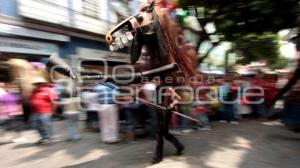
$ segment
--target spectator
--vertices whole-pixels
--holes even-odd
[[[81,99],[82,97],[82,103],[86,109],[86,129],[89,131],[93,131],[97,130],[98,132],[99,128],[98,121],[99,121],[98,114],[98,107],[97,92],[96,94],[93,90],[94,85],[87,85],[82,92]]]
[[[231,85],[232,87],[231,81],[228,76],[227,78],[226,76],[225,82],[221,85],[219,89],[221,105],[222,105],[220,111],[221,115],[220,116],[220,122],[228,122],[232,124],[238,124],[235,114],[234,109],[235,111],[234,104],[234,94],[232,90],[231,89]]]
[[[73,85],[71,86],[67,87],[73,89],[71,90],[67,90],[66,88],[62,91],[61,95],[61,99],[60,104],[62,104],[64,109],[63,113],[67,120],[68,130],[68,141],[76,141],[80,140],[80,134],[78,130],[79,112],[77,106],[78,101],[79,103],[79,99],[74,91],[74,89]],[[71,83],[73,82],[68,82]]]
[[[7,92],[0,100],[0,102],[3,114],[7,117],[8,120],[7,127],[10,130],[12,130],[16,132],[16,138],[15,138],[11,141],[16,142],[23,142],[27,140],[25,138],[21,136],[21,131],[23,127],[24,126],[22,121],[23,117],[22,116],[23,112],[22,112],[20,104],[19,104],[21,96],[20,98],[19,90],[13,85],[8,83]]]
[[[209,119],[207,115],[207,109],[203,103],[199,102],[194,102],[193,105],[194,106],[196,107],[194,111],[191,113],[193,117],[198,118],[196,119],[200,122],[197,123],[197,129],[200,130],[211,130],[211,126],[209,124]]]
[[[192,98],[192,96],[190,92],[186,90],[183,90],[179,93],[181,93],[180,96],[185,103],[179,105],[180,112],[185,115],[188,116],[190,115],[191,109],[191,105],[192,104],[188,103]],[[182,132],[185,133],[189,133],[193,131],[191,128],[191,125],[189,120],[185,118],[181,117],[183,118],[180,118],[181,123],[180,121]],[[174,113],[173,115],[175,115]]]
[[[4,124],[5,122],[8,118],[8,117],[5,111],[5,104],[3,103],[4,99],[3,99],[7,93],[5,89],[4,88],[5,84],[4,83],[0,83],[0,125]]]
[[[137,116],[136,112],[138,112],[137,110],[139,105],[135,102],[133,102],[129,103],[123,104],[121,108],[125,115],[126,119],[128,123],[127,128],[127,139],[130,141],[134,141],[135,139],[135,133],[134,129],[138,122]]]
[[[54,106],[53,102],[56,98],[56,96],[53,90],[48,84],[45,79],[44,79],[40,77],[36,77],[33,81],[35,88],[30,98],[31,106],[32,110],[31,119],[32,125],[39,133],[41,137],[41,139],[36,143],[39,144],[43,144],[51,142],[52,134],[52,124],[51,117],[55,109]]]
[[[63,84],[61,83],[65,80],[60,81],[56,82],[53,88],[55,92],[57,95],[58,101],[61,102],[62,97],[61,95],[64,90]],[[56,116],[55,117],[60,120],[63,120],[64,119],[63,112],[64,111],[63,107],[64,105],[59,103],[58,105],[57,103],[56,109],[56,113],[55,111]]]
[[[274,97],[276,96],[277,92],[276,84],[277,78],[276,74],[269,74],[271,75],[266,75],[265,80],[263,87],[264,91],[264,104],[265,112],[264,117],[269,117],[273,114],[272,111],[273,104],[272,102]]]
[[[258,118],[262,117],[266,114],[264,104],[264,94],[262,95],[257,95],[258,92],[259,94],[261,90],[259,89],[264,89],[265,92],[264,84],[267,82],[263,80],[262,75],[263,74],[258,74],[252,82],[251,85],[251,89],[248,89],[247,92],[250,93],[254,93],[254,97],[253,95],[247,97],[247,100],[251,100],[251,102],[252,116],[257,119]],[[252,103],[255,102],[257,103]]]
[[[240,78],[239,89],[239,98],[238,96],[239,101],[237,105],[237,111],[238,115],[242,120],[242,116],[245,115],[249,115],[251,113],[251,109],[248,101],[244,94],[245,89],[246,89],[250,86],[251,86],[250,82],[248,81],[250,80],[246,78],[248,77],[242,77]]]
[[[156,87],[155,83],[147,83],[142,86],[142,92],[144,97],[143,98],[151,102],[156,103]],[[157,127],[157,121],[156,114],[156,110],[155,108],[151,106],[147,106],[146,111],[149,121],[151,127],[150,129],[150,133],[154,138],[156,133]]]
[[[101,137],[103,142],[111,144],[119,142],[118,131],[119,133],[118,116],[118,110],[117,106],[114,101],[114,99],[117,94],[117,86],[111,83],[107,82],[96,86],[95,88],[95,92],[97,92],[98,96],[99,106],[98,117],[99,115],[100,122],[99,126],[101,131]]]

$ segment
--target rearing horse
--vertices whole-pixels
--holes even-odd
[[[134,65],[140,58],[143,53],[148,53],[149,60],[140,65],[139,72],[131,74],[114,74],[112,75],[99,73],[81,72],[73,72],[71,68],[58,57],[54,54],[50,57],[46,67],[51,72],[53,70],[68,76],[74,80],[78,80],[78,73],[82,74],[81,79],[85,80],[90,79],[115,82],[115,78],[119,81],[123,79],[127,80],[132,77],[135,79],[127,83],[141,83],[143,77],[148,77],[151,79],[156,76],[160,76],[160,82],[157,90],[164,88],[161,102],[160,104],[161,110],[157,112],[158,125],[157,136],[157,143],[155,155],[152,162],[157,163],[163,159],[163,138],[164,138],[173,143],[177,150],[176,153],[178,155],[182,154],[184,147],[174,136],[170,134],[168,128],[173,109],[180,97],[172,88],[173,86],[184,85],[190,81],[190,77],[194,76],[197,61],[196,58],[196,52],[193,47],[186,45],[180,28],[174,21],[170,19],[168,12],[163,8],[156,5],[155,1],[151,1],[151,3],[144,4],[138,13],[124,20],[110,31],[106,34],[106,40],[109,45],[111,50],[115,51],[126,46],[129,46],[131,58],[131,64]],[[182,78],[185,80],[177,80]]]
[[[155,155],[151,163],[159,163],[163,158],[163,137],[172,143],[173,143],[177,150],[175,154],[181,155],[184,148],[182,144],[172,135],[169,132],[168,128],[172,113],[172,110],[180,98],[172,88],[174,86],[183,85],[189,81],[190,77],[194,76],[194,74],[196,67],[196,53],[194,48],[188,46],[185,42],[179,26],[176,22],[170,19],[169,14],[166,9],[159,7],[153,0],[151,3],[143,4],[138,13],[124,20],[107,33],[106,40],[109,45],[111,50],[114,51],[124,47],[125,46],[129,46],[131,58],[131,63],[134,64],[139,60],[142,54],[142,50],[146,50],[151,60],[141,66],[142,69],[151,69],[173,63],[177,63],[179,67],[179,71],[165,74],[159,74],[161,83],[158,87],[159,89],[163,87],[168,88],[163,91],[163,99],[160,105],[164,106],[168,110],[158,111],[157,114],[158,123],[157,138],[157,143]],[[172,82],[168,82],[166,78],[171,79]],[[184,81],[178,79],[184,77]],[[173,100],[174,96],[176,100]]]

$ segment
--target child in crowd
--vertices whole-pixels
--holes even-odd
[[[179,105],[179,109],[182,114],[189,116],[191,111],[191,102],[190,104],[192,97],[193,99],[192,93],[187,90],[184,90],[184,89],[180,92],[179,93],[181,98],[182,98],[181,102],[183,103]],[[181,132],[184,133],[189,133],[193,131],[191,128],[190,120],[182,117],[180,118],[180,122]]]
[[[209,119],[207,115],[207,109],[208,109],[204,103],[200,102],[195,102],[193,105],[195,108],[193,112],[191,114],[192,117],[197,118],[197,119],[199,122],[197,124],[197,129],[200,130],[211,130],[211,127],[209,123]]]
[[[71,81],[69,81],[65,83],[64,90],[62,90],[61,94],[61,98],[59,104],[61,104],[63,108],[63,113],[66,118],[67,122],[68,136],[68,141],[72,141],[74,142],[80,140],[81,138],[79,130],[79,111],[78,106],[79,98],[76,92],[73,91],[75,87],[74,83]]]
[[[232,80],[234,79],[229,76],[227,76],[224,81],[222,85],[219,88],[219,96],[221,104],[220,111],[220,122],[224,123],[227,122],[231,124],[238,124],[235,111],[236,96],[237,96],[236,91],[237,90],[233,89]]]

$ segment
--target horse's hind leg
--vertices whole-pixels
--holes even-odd
[[[164,122],[163,125],[164,126],[163,129],[163,134],[164,138],[168,140],[170,142],[175,146],[177,150],[175,154],[178,155],[182,155],[182,150],[183,152],[184,147],[176,137],[169,133],[169,124],[171,119],[172,113],[171,111],[167,111],[166,113],[166,117]]]
[[[158,163],[161,161],[162,161],[163,157],[163,148],[164,144],[163,135],[163,114],[160,112],[158,112],[157,115],[157,131],[156,140],[157,142],[155,154],[152,161],[153,164]]]

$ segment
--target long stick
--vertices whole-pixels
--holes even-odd
[[[138,98],[140,97],[135,97],[135,99],[139,101],[152,106],[158,108],[158,109],[167,110],[167,108],[156,104],[151,102],[144,99]],[[176,111],[170,111],[173,113],[180,116],[196,122],[199,122],[197,119],[190,117],[186,115],[180,113]]]

